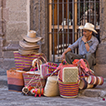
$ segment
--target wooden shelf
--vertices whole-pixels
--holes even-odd
[[[57,26],[59,25],[55,25],[53,26],[52,24],[51,28],[54,29],[52,28],[57,29],[58,29],[59,26],[59,30],[65,28],[63,29],[68,29],[68,26],[66,25],[64,25],[64,27],[61,25]],[[97,28],[95,29],[100,29],[100,25],[99,25],[95,27]],[[73,29],[73,28],[72,24],[70,27],[69,25],[69,29]],[[77,26],[77,30],[78,28],[80,26]]]
[[[53,26],[52,24],[52,29],[55,28],[53,29],[58,29],[59,26],[59,29],[64,29],[62,28],[67,29],[68,29],[68,26],[66,25],[64,25],[64,27],[61,25],[57,26],[59,25],[55,25]],[[69,26],[69,29],[72,29],[73,27],[74,26]]]

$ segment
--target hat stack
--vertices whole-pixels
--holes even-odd
[[[43,39],[41,38],[43,37],[36,37],[36,31],[32,30],[30,30],[27,35],[21,36],[24,38],[20,41],[19,42],[20,48],[18,49],[20,50],[18,50],[21,55],[26,55],[31,54],[38,53],[39,49],[39,45],[37,45],[37,42]]]

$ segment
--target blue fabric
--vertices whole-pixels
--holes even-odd
[[[98,39],[96,37],[92,36],[92,37],[88,42],[88,43],[90,47],[89,51],[87,51],[84,43],[82,40],[82,37],[81,37],[75,42],[71,45],[68,47],[71,48],[71,50],[75,49],[75,48],[79,47],[79,55],[84,55],[88,53],[95,53],[96,50],[99,43]]]

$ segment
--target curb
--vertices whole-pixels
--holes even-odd
[[[106,97],[106,81],[104,81],[103,85],[99,85],[94,88],[82,90],[80,90],[80,94],[83,96],[92,97]]]
[[[1,77],[0,75],[0,85],[5,86],[7,86],[7,76],[6,75],[2,75]]]
[[[92,97],[103,97],[101,98],[106,97],[106,90],[93,89],[87,89],[83,91],[82,94],[83,96]]]
[[[101,98],[106,97],[106,79],[105,77],[103,85],[98,85],[97,87],[90,89],[81,90],[79,91],[79,95],[83,96],[92,97],[103,97]],[[3,86],[8,86],[7,81],[7,75],[1,75],[0,78],[0,85]]]

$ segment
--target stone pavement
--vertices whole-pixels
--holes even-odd
[[[101,97],[88,97],[79,95],[77,98],[72,98],[68,99],[59,97],[43,97],[45,96],[40,97],[26,96],[23,95],[19,92],[8,91],[8,90],[7,86],[0,86],[0,106],[106,106],[106,101],[103,101]]]
[[[17,92],[9,91],[7,85],[7,80],[6,73],[2,73],[1,75],[0,73],[0,106],[25,106],[23,105],[30,106],[95,106],[93,105],[98,106],[106,106],[106,100],[103,100],[103,98],[106,99],[106,81],[102,86],[98,86],[95,88],[91,89],[87,89],[80,91],[80,92],[77,98],[72,98],[68,99],[60,97],[46,97],[42,96],[42,97],[25,96],[20,93],[22,92]]]

